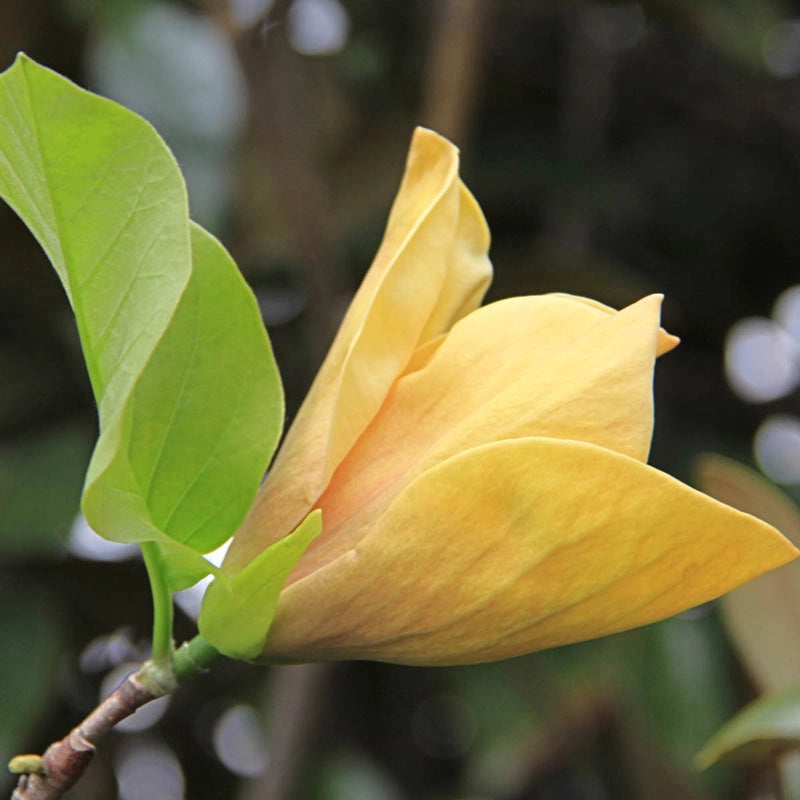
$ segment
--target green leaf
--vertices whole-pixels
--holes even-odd
[[[185,584],[187,571],[199,574],[212,568],[196,555],[216,548],[234,532],[248,510],[279,437],[284,408],[280,380],[254,298],[221,243],[189,221],[185,185],[173,157],[154,129],[134,113],[88,92],[21,55],[0,78],[0,195],[17,211],[45,249],[70,298],[100,416],[100,436],[86,479],[82,506],[87,519],[99,534],[117,541],[153,541],[167,545]]]
[[[52,262],[72,303],[90,377],[103,417],[107,409],[120,407],[168,323],[191,272],[187,195],[175,160],[150,125],[124,108],[84,91],[21,54],[12,67],[0,76],[0,193],[33,232]]]
[[[289,573],[310,543],[322,531],[322,512],[314,509],[292,533],[265,550],[236,575],[225,579],[217,577],[207,590],[198,620],[198,627],[203,638],[220,652],[230,657],[244,659],[255,659],[261,651],[274,615],[280,593]]]
[[[193,225],[194,270],[169,327],[140,373],[129,399],[103,432],[89,469],[83,503],[85,515],[100,530],[120,530],[120,536],[129,540],[160,539],[160,532],[200,553],[216,548],[238,527],[252,500],[266,465],[265,448],[271,453],[279,434],[278,416],[265,407],[265,398],[280,397],[280,387],[254,300],[223,246],[198,226]]]
[[[159,566],[172,592],[177,592],[189,588],[210,573],[216,576],[225,575],[221,570],[194,551],[177,542],[164,542],[157,545],[159,553]]]
[[[795,686],[788,691],[756,700],[735,716],[719,730],[698,755],[696,759],[698,766],[705,768],[722,759],[759,759],[780,751],[800,746],[800,686]]]

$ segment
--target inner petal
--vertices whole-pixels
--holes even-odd
[[[509,299],[478,310],[456,325],[425,366],[398,379],[376,417],[339,467],[317,505],[323,510],[324,529],[290,577],[290,584],[356,545],[396,495],[417,476],[456,453],[496,440],[535,436],[587,441],[644,461],[647,456],[652,428],[652,372],[659,332],[660,296],[649,297],[615,315],[568,297],[552,295]]]

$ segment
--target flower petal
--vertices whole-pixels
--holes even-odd
[[[795,557],[797,550],[770,526],[699,493],[641,462],[590,444],[539,438],[497,442],[465,452],[424,474],[402,493],[356,549],[283,590],[263,656],[268,659],[367,658],[413,664],[450,664],[494,660],[614,632],[654,621],[711,599]]]
[[[289,579],[293,581],[354,547],[397,495],[419,475],[460,452],[497,440],[534,436],[587,441],[643,461],[647,459],[653,425],[652,374],[658,335],[661,297],[656,294],[612,315],[565,295],[508,299],[480,309],[457,323],[425,367],[400,379],[390,392],[382,408],[338,470],[318,503],[325,515],[325,532],[313,543]]]
[[[267,546],[294,528],[313,506],[336,467],[375,414],[394,380],[402,373],[416,349],[445,331],[458,318],[479,305],[491,276],[488,227],[477,204],[458,178],[458,151],[452,144],[430,131],[418,127],[413,138],[403,181],[392,209],[382,245],[350,307],[328,355],[283,444],[281,451],[248,519],[237,534],[224,565],[235,572]]]
[[[672,350],[680,344],[680,338],[668,332],[662,328],[659,332],[657,355],[661,356]],[[555,293],[555,296],[560,296],[569,297],[592,307],[610,314],[616,313],[616,309],[593,299],[589,298],[561,293]]]

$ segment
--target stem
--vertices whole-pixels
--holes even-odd
[[[11,800],[59,800],[70,787],[74,785],[89,765],[97,743],[117,724],[148,702],[171,692],[180,684],[204,671],[220,654],[198,635],[192,640],[183,644],[176,652],[172,661],[154,658],[144,663],[136,672],[131,674],[76,727],[63,739],[51,745],[40,759],[30,756],[13,758],[10,766],[13,770],[30,769],[34,772],[21,775]]]
[[[153,603],[153,623],[152,656],[153,661],[164,660],[170,656],[173,648],[172,635],[173,611],[172,595],[165,580],[158,549],[156,542],[141,542],[141,548],[150,581]]]
[[[172,663],[174,676],[178,683],[182,683],[207,669],[208,666],[220,656],[219,652],[198,634],[191,640],[182,644],[173,655]]]

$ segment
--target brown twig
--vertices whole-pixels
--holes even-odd
[[[153,677],[152,662],[148,662],[136,672],[131,674],[76,727],[63,739],[50,745],[42,757],[21,756],[11,760],[10,768],[14,771],[20,771],[15,765],[22,764],[25,771],[21,776],[10,800],[58,800],[84,773],[93,757],[96,744],[121,721],[149,702],[168,693],[172,687],[163,685]]]

